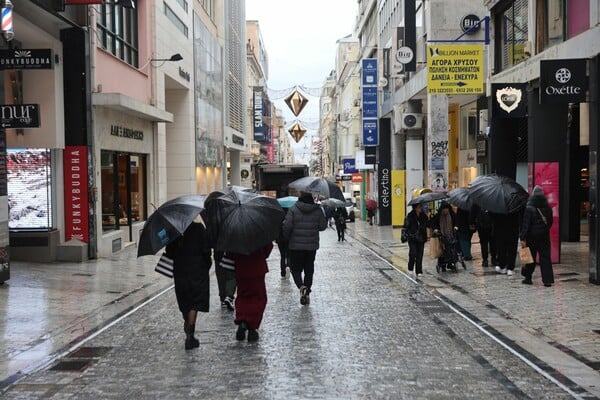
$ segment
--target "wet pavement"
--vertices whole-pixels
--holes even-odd
[[[437,275],[434,268],[425,267],[425,277],[419,283],[403,272],[407,248],[395,240],[396,230],[359,223],[350,224],[353,237],[339,244],[334,230],[324,231],[317,258],[315,280],[310,306],[299,305],[299,295],[290,278],[281,280],[278,272],[279,256],[275,250],[268,261],[272,271],[266,276],[269,299],[258,343],[237,342],[231,313],[220,307],[213,274],[211,313],[200,315],[197,329],[200,349],[184,351],[182,323],[172,290],[162,290],[170,281],[153,273],[152,259],[137,262],[127,251],[101,268],[91,263],[72,267],[95,271],[91,280],[97,283],[63,299],[57,287],[44,306],[46,313],[61,315],[61,307],[71,310],[94,303],[86,313],[106,315],[105,323],[91,323],[87,331],[95,333],[41,368],[31,368],[25,377],[8,386],[2,398],[15,399],[53,398],[102,399],[141,398],[280,399],[449,398],[532,399],[595,398],[600,382],[600,375],[591,366],[598,348],[595,336],[578,336],[597,328],[599,320],[593,310],[579,307],[597,296],[599,287],[588,284],[583,277],[559,283],[551,290],[537,284],[523,288],[518,277],[494,276],[471,265],[465,273]],[[123,283],[122,294],[143,287],[149,280],[151,288],[138,289],[119,313],[103,313],[110,299],[97,299],[107,294],[108,282]],[[133,270],[121,278],[99,279],[112,264]],[[23,346],[10,337],[17,332],[4,330],[3,352],[9,338],[16,352]],[[35,326],[30,317],[19,311],[22,321]],[[37,280],[44,282],[49,272],[45,270]],[[571,371],[576,361],[580,367],[579,374]],[[65,338],[64,351],[73,337]],[[162,293],[143,303],[152,293]],[[24,299],[18,308],[29,307]],[[7,294],[1,288],[0,301]],[[96,300],[82,300],[89,295]]]

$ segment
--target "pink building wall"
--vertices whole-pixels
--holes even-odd
[[[589,29],[590,23],[590,0],[568,0],[567,19],[567,30],[568,38],[571,38]]]

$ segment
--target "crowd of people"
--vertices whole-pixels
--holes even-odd
[[[533,262],[524,265],[521,270],[522,283],[531,285],[538,255],[543,284],[550,288],[554,282],[551,260],[550,231],[553,222],[551,209],[541,187],[535,186],[524,210],[510,214],[495,214],[474,205],[469,210],[455,207],[443,200],[432,218],[424,211],[423,204],[415,204],[407,215],[403,229],[409,245],[408,270],[420,277],[423,272],[422,266],[424,253],[424,244],[432,238],[439,240],[440,251],[437,263],[438,270],[445,270],[452,263],[448,262],[449,254],[456,254],[454,261],[468,261],[473,259],[471,252],[471,242],[474,232],[478,233],[482,258],[481,267],[486,268],[493,266],[498,273],[513,277],[517,259],[519,240],[522,248],[530,248]]]

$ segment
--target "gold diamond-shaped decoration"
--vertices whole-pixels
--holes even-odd
[[[302,127],[299,123],[300,122],[296,122],[288,131],[294,139],[296,143],[300,143],[299,142],[302,138],[306,132],[307,130]]]
[[[304,108],[308,102],[308,99],[304,96],[297,90],[294,90],[289,96],[284,99],[285,102],[295,116],[298,116]]]

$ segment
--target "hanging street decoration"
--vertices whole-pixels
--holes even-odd
[[[290,134],[294,139],[296,143],[300,143],[299,142],[307,131],[306,129],[301,126],[299,122],[296,122],[288,131]]]
[[[308,102],[308,99],[304,96],[297,90],[294,90],[289,96],[285,98],[285,102],[295,116],[298,116],[304,108]]]

